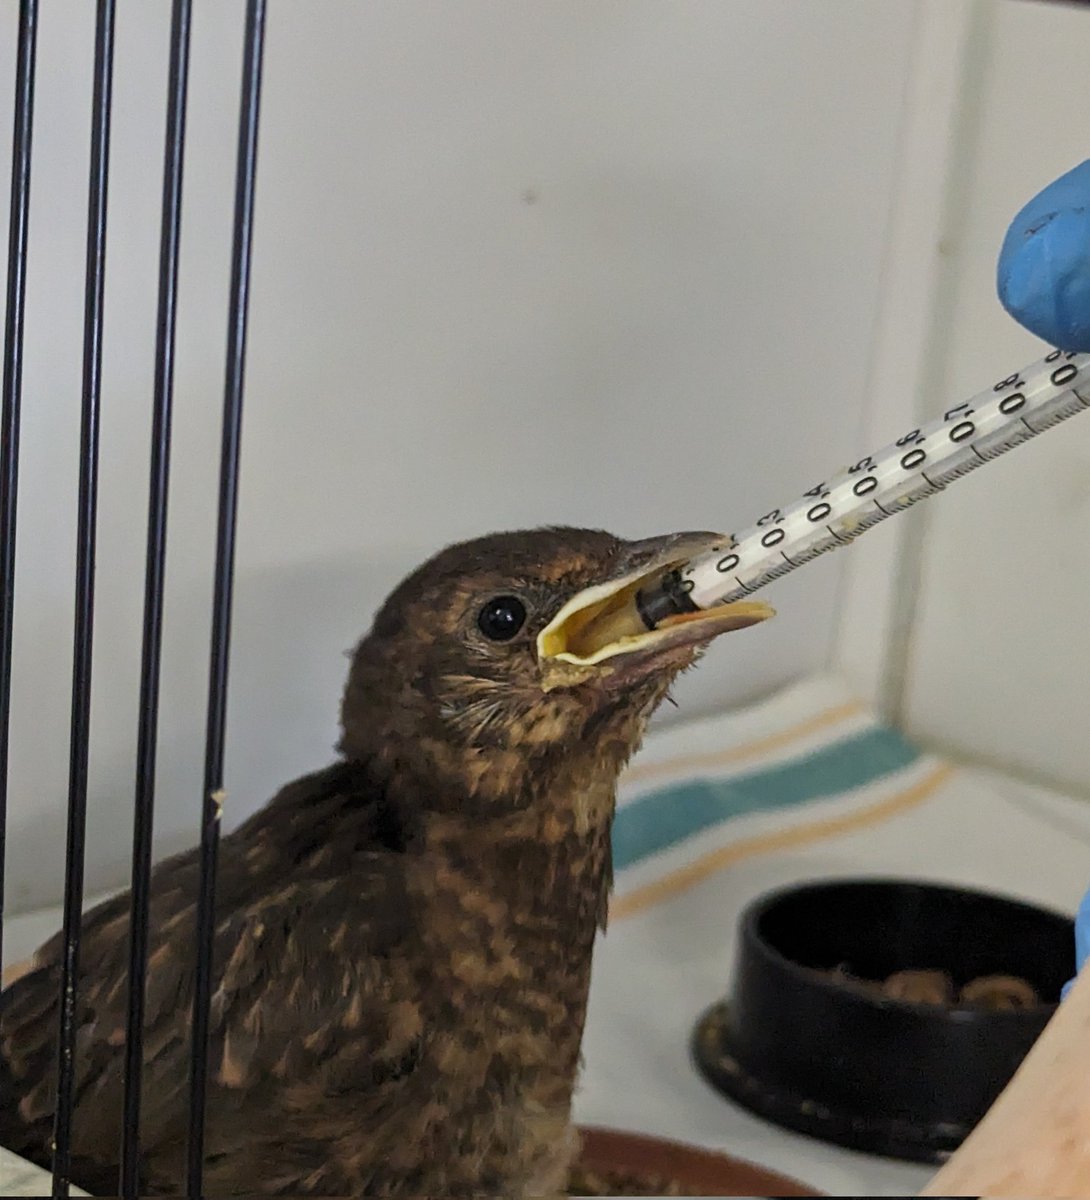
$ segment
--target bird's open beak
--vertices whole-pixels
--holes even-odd
[[[764,602],[751,600],[738,601],[703,611],[669,617],[649,631],[640,617],[635,602],[637,591],[695,556],[715,550],[727,541],[723,534],[683,533],[632,543],[616,576],[579,592],[567,602],[537,637],[537,650],[547,688],[566,686],[600,672],[623,673],[629,664],[654,659],[673,650],[706,643],[722,632],[747,627],[773,616],[775,611]]]

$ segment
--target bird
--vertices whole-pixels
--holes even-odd
[[[610,840],[618,777],[671,685],[719,633],[763,621],[773,610],[746,600],[673,621],[594,646],[594,620],[648,579],[722,543],[722,535],[693,532],[630,542],[599,530],[551,527],[490,535],[446,547],[391,592],[351,656],[336,757],[330,765],[289,783],[221,841],[215,903],[204,1180],[205,1195],[562,1196],[577,1144],[571,1117],[595,938],[606,923],[612,876]],[[141,1194],[178,1194],[184,1179],[198,859],[193,849],[157,864],[151,876],[140,1136]],[[84,915],[78,983],[72,1159],[74,1183],[104,1195],[117,1187],[126,1030],[129,893],[123,892]],[[55,1101],[55,1059],[63,946],[60,933],[40,948],[27,971],[0,995],[0,1144],[48,1167]]]

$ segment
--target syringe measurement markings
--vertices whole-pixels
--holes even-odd
[[[774,567],[766,567],[746,582],[734,574],[736,589],[704,603],[706,607],[740,595],[749,595],[765,584],[826,551],[848,543],[875,524],[939,490],[985,463],[1090,405],[1090,401],[1074,389],[1066,389],[1030,407],[1034,425],[1018,411],[1028,403],[1024,391],[1005,396],[994,409],[984,401],[978,425],[965,417],[951,425],[954,416],[964,409],[968,416],[976,415],[971,401],[948,411],[951,416],[921,437],[923,430],[915,430],[893,445],[894,454],[879,452],[860,461],[876,473],[852,483],[845,509],[837,524],[851,523],[851,528],[836,528],[830,523],[823,524],[829,539],[820,538],[789,554],[779,545],[788,534],[782,529],[758,535],[755,546],[753,533],[740,539],[732,536],[732,566],[741,563],[750,547],[760,550],[777,547],[780,560]],[[965,443],[972,455],[950,451],[944,463],[939,444],[939,467],[918,473],[925,486],[913,490],[910,478],[890,481],[888,491],[895,492],[906,483],[910,485],[897,498],[896,508],[887,508],[872,492],[881,491],[880,478],[897,472],[891,463],[897,447],[943,434],[960,450]],[[834,510],[824,499],[850,483],[851,470],[833,481],[833,488],[812,490],[823,499],[804,511],[812,529],[798,534],[798,541],[806,540],[817,520]],[[783,510],[775,509],[758,523],[758,530],[774,513],[778,525],[796,526],[803,514],[804,499]],[[917,443],[916,449],[899,456],[898,465],[906,473],[929,456]],[[1048,382],[1058,388],[1077,376],[1081,368],[1068,364],[1053,372]],[[1032,368],[1010,378],[1034,395],[1043,389],[1039,381],[1025,382],[1021,375],[1031,376]],[[1018,428],[1004,432],[1002,426],[987,432],[998,416],[1011,417],[1017,413]],[[852,497],[860,500],[869,497],[870,512],[854,512]],[[702,565],[693,563],[685,569],[693,589],[699,585],[693,571]],[[976,433],[981,446],[969,439]]]

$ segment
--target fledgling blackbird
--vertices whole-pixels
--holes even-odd
[[[438,1196],[563,1194],[573,1144],[570,1117],[596,929],[604,925],[611,879],[610,836],[617,777],[673,680],[717,633],[771,616],[766,605],[743,601],[596,647],[592,619],[632,591],[634,581],[718,544],[710,533],[625,542],[597,530],[547,529],[487,537],[448,548],[407,578],[388,599],[355,651],[343,702],[340,756],[330,767],[286,785],[264,808],[221,841],[217,892],[205,1193]],[[159,864],[152,881],[142,1117],[143,1191],[175,1194],[183,1179],[197,859],[192,851]],[[102,1194],[116,1187],[125,1032],[128,895],[91,910],[83,922],[73,1147],[75,1183]],[[0,1144],[49,1165],[61,948],[58,935],[0,1000]]]

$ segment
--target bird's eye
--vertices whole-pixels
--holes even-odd
[[[500,596],[491,599],[483,606],[478,615],[477,624],[484,636],[494,641],[506,641],[516,636],[525,623],[527,610],[521,601],[511,596]]]

